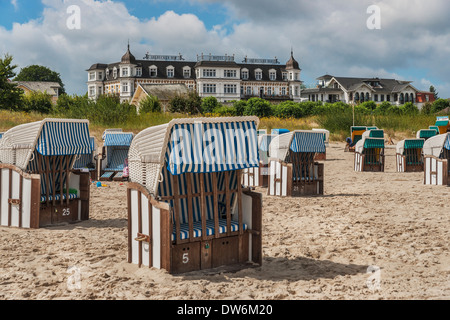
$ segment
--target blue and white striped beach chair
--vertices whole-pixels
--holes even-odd
[[[129,251],[129,262],[142,266],[162,268],[171,273],[182,273],[196,270],[213,268],[225,265],[242,265],[249,261],[259,265],[262,261],[261,228],[262,220],[261,213],[262,199],[261,195],[242,188],[242,170],[258,167],[259,163],[257,133],[259,120],[255,117],[227,118],[176,119],[167,124],[146,129],[136,136],[130,148],[129,157],[130,179],[128,191]]]
[[[89,173],[84,173],[73,169],[74,162],[79,156],[89,154],[93,151],[90,144],[88,121],[80,120],[46,119],[42,121],[21,125],[13,128],[6,132],[0,142],[0,173],[1,225],[28,228],[37,228],[62,222],[71,222],[89,219],[89,192],[90,184]]]
[[[312,195],[324,195],[324,164],[315,161],[317,154],[326,152],[324,137],[323,132],[299,130],[281,135],[274,138],[270,146],[269,172],[268,195],[286,197]]]
[[[126,133],[119,131],[122,129],[113,129],[105,131],[103,135],[104,142],[103,149],[103,156],[100,160],[100,166],[101,170],[100,177],[101,181],[114,180],[121,181],[129,178],[128,177],[124,177],[123,172],[126,161],[128,157],[129,148],[134,137],[134,133]]]

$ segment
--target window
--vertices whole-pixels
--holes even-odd
[[[109,69],[106,69],[106,77],[109,77],[110,72]]]
[[[216,77],[216,70],[214,69],[204,69],[203,72],[203,77]]]
[[[241,75],[242,73],[242,79],[244,80],[248,80],[249,76],[249,73],[247,69],[243,70],[242,69]]]
[[[167,77],[169,78],[173,78],[174,76],[174,68],[172,67],[168,67],[167,70]]]
[[[380,97],[381,99],[380,98],[381,102],[384,102],[385,98],[385,96],[383,93]]]
[[[270,71],[269,76],[270,80],[272,81],[276,80],[276,71]]]
[[[116,78],[117,78],[117,70],[115,67],[113,70],[113,77]]]
[[[267,90],[267,93],[269,96],[272,95],[272,89],[270,86]]]
[[[128,70],[129,72],[128,68],[122,68],[122,77],[127,77],[129,73]]]
[[[99,72],[98,76],[98,80],[103,80],[103,72]]]
[[[89,96],[95,96],[95,87],[89,87]]]
[[[90,72],[89,75],[89,80],[95,80],[95,72]]]
[[[374,101],[377,102],[378,102],[378,94],[375,94],[374,97]]]
[[[260,70],[256,70],[255,73],[255,79],[258,80],[262,80],[262,71]]]
[[[122,86],[122,90],[123,88],[122,92],[127,93],[129,92],[129,87],[128,83],[124,83]]]
[[[203,87],[203,93],[216,93],[216,85],[214,84],[204,84]]]
[[[150,77],[154,78],[157,77],[157,67],[155,66],[151,66],[149,69]]]
[[[234,84],[225,84],[224,87],[224,93],[227,94],[233,94],[237,93],[237,86]]]
[[[137,77],[141,77],[142,75],[142,68],[138,67],[140,68],[136,68],[136,75]]]
[[[183,70],[183,77],[186,78],[190,78],[191,76],[191,69],[189,67],[185,67]]]
[[[283,87],[281,90],[281,94],[284,96],[288,95],[287,94],[286,91],[286,87]]]
[[[282,79],[284,80],[288,80],[288,76],[286,72],[283,72],[282,75]]]
[[[298,81],[299,79],[299,73],[294,73],[294,80]]]
[[[386,96],[386,101],[389,102],[390,102],[391,98],[391,96],[389,95]]]
[[[247,95],[251,95],[252,93],[252,89],[249,85],[246,89],[246,93]]]
[[[236,70],[224,70],[224,77],[227,78],[236,78],[237,73]]]

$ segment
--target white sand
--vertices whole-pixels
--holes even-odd
[[[395,173],[395,149],[387,149],[386,173],[357,173],[353,171],[353,153],[343,153],[344,144],[331,144],[325,166],[325,196],[283,199],[266,196],[266,189],[257,189],[264,193],[263,216],[263,267],[231,273],[196,272],[185,275],[172,276],[161,270],[141,269],[127,263],[127,230],[126,185],[110,182],[111,188],[92,188],[91,207],[91,220],[83,223],[35,230],[25,230],[0,227],[0,299],[194,299],[198,300],[247,299],[450,299],[450,254],[449,250],[450,228],[450,187],[423,186],[423,173]],[[371,275],[366,272],[369,266],[381,267],[379,287],[368,288],[366,282]],[[67,282],[75,277],[67,271],[72,267],[77,267],[81,275],[81,289],[74,288]]]

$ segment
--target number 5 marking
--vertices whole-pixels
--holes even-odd
[[[186,253],[184,254],[183,255],[183,263],[185,264],[189,263],[189,255],[190,254]]]

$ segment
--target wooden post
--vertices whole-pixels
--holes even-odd
[[[178,176],[174,175],[171,175],[172,179],[174,202],[174,215],[173,219],[175,219],[174,224],[175,222],[176,230],[176,244],[179,244],[181,240],[180,227],[180,208],[179,187],[179,183]]]
[[[189,232],[189,236],[190,242],[194,240],[193,228],[194,230],[193,221],[193,201],[192,180],[192,173],[187,173],[186,172],[185,177],[187,181],[187,202],[188,216]]]
[[[227,229],[227,236],[229,237],[231,234],[231,203],[230,195],[231,197],[230,186],[230,182],[229,173],[227,170],[225,173],[225,179],[226,205],[226,209]],[[240,186],[240,180],[237,180],[237,181]]]
[[[204,173],[200,173],[200,192],[201,212],[202,232],[202,237],[203,241],[207,241],[206,225],[207,213],[206,204],[205,185],[204,181],[205,175]]]
[[[217,173],[213,172],[215,173],[211,173],[212,177],[213,197],[214,214],[215,232],[215,237],[216,239],[220,237],[219,216],[219,203],[218,192],[217,177]],[[241,175],[239,178],[242,179]],[[240,180],[238,180],[240,185]]]

